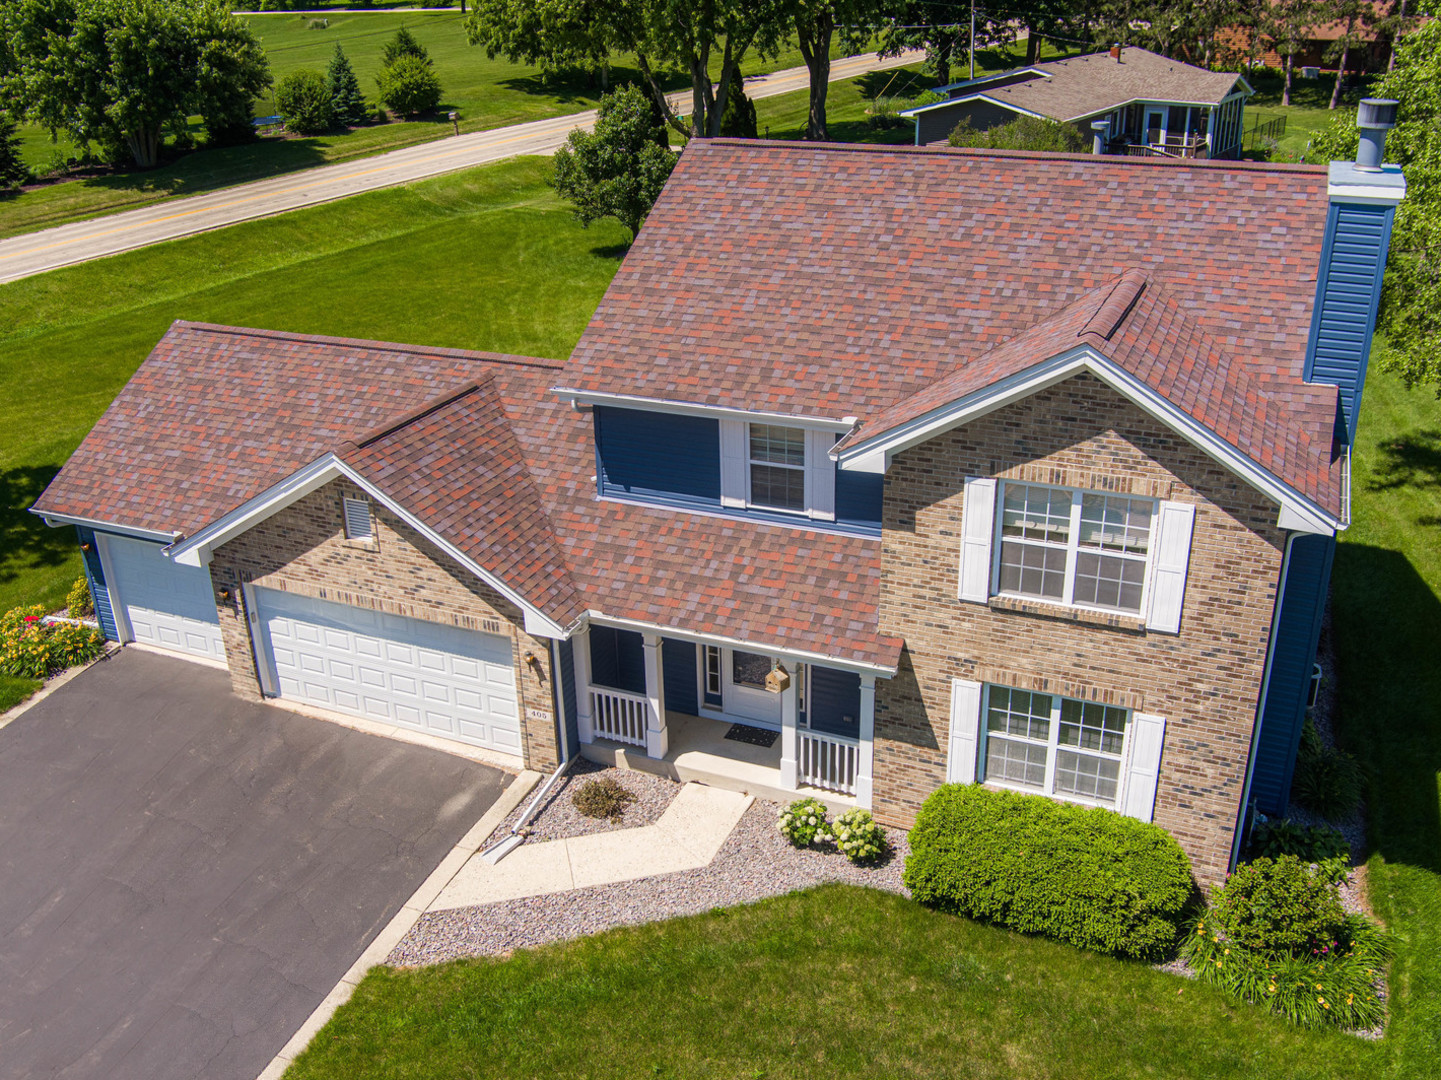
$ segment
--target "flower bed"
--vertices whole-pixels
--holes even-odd
[[[104,648],[104,639],[97,629],[84,625],[70,622],[47,622],[43,606],[35,606],[13,609],[0,617],[0,674],[23,678],[43,679],[75,665],[87,662],[100,655]]]

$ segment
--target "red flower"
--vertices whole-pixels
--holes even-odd
[[[30,616],[26,616],[23,620],[27,623],[31,623],[39,621],[40,617],[35,615]]]

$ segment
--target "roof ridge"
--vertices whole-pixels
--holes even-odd
[[[392,352],[426,357],[456,357],[502,363],[519,367],[531,367],[547,369],[562,369],[565,361],[485,351],[443,347],[430,347],[396,342],[361,339],[217,324],[177,319],[171,325],[170,330],[181,329],[216,334],[350,347],[372,351]]]
[[[356,438],[348,440],[341,444],[342,448],[363,449],[385,437],[403,429],[462,398],[486,388],[493,388],[494,382],[493,376],[487,375],[481,380],[472,380],[433,398],[417,407],[387,421]]]
[[[1126,319],[1149,282],[1149,276],[1139,268],[1130,268],[1123,272],[1082,329],[1077,334],[1077,338],[1092,334],[1108,341]]]

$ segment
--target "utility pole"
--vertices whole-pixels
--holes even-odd
[[[970,79],[975,80],[975,0],[971,0],[970,11],[970,46],[969,50],[970,66]]]

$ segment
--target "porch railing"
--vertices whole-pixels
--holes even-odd
[[[590,693],[592,723],[595,736],[641,747],[647,746],[648,699],[643,695],[603,687],[591,686]]]
[[[856,778],[859,761],[859,742],[853,739],[801,729],[798,733],[798,748],[797,779],[799,784],[847,795],[855,795]]]

